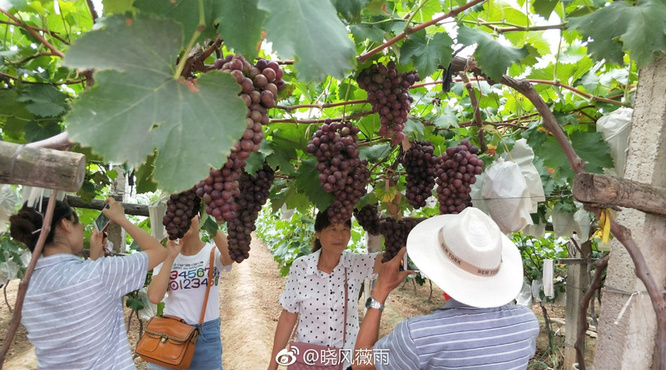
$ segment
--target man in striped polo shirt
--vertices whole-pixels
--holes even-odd
[[[538,321],[530,308],[511,304],[523,285],[523,270],[520,252],[512,241],[503,234],[493,220],[477,208],[468,207],[459,214],[435,216],[418,224],[409,234],[407,244],[394,259],[383,265],[376,284],[366,305],[368,309],[357,339],[353,369],[401,369],[525,369],[535,353],[539,326]],[[380,318],[384,303],[390,291],[399,285],[411,271],[399,271],[400,261],[406,252],[420,271],[451,297],[443,307],[428,315],[410,318],[398,324],[391,333],[377,341]]]

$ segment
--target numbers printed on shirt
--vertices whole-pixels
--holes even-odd
[[[172,270],[170,276],[170,289],[173,291],[181,289],[195,289],[201,287],[206,287],[208,283],[208,267],[204,268],[183,270]],[[213,273],[213,278],[212,283],[218,287],[220,271],[214,266]]]

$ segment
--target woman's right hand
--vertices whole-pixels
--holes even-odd
[[[114,198],[110,197],[105,200],[105,203],[109,205],[109,208],[103,208],[102,211],[110,220],[116,223],[120,221],[125,218],[125,213],[122,204],[117,202]]]
[[[174,240],[169,239],[166,244],[167,250],[167,257],[175,259],[178,255],[180,252],[182,248],[182,244],[178,243]]]

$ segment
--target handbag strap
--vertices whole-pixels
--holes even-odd
[[[347,317],[348,295],[348,288],[347,273],[347,269],[345,266],[345,277],[344,294],[345,298],[344,303],[344,310],[343,343],[343,348],[345,343],[346,338],[347,324]],[[296,335],[298,327],[298,321],[293,331],[291,337],[290,341],[293,341]],[[300,314],[299,316],[299,322],[300,320]]]
[[[213,283],[212,276],[213,278],[213,272],[215,256],[215,251],[216,247],[214,245],[211,250],[210,261],[208,275],[208,282],[205,296],[204,300],[200,319],[199,323],[200,327],[203,324],[209,295],[211,286]]]

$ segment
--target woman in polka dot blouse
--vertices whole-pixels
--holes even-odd
[[[381,263],[382,255],[378,253],[368,254],[344,252],[351,237],[351,220],[338,224],[332,224],[329,218],[327,209],[318,213],[315,222],[316,239],[314,243],[313,253],[296,259],[292,264],[284,290],[278,300],[283,309],[277,324],[269,370],[276,370],[278,365],[275,359],[278,353],[286,347],[298,318],[296,341],[332,347],[343,348],[351,353],[354,347],[359,328],[358,309],[358,298],[362,283],[367,278],[374,279]],[[345,270],[348,287],[348,301],[344,302]],[[344,324],[345,302],[347,305],[346,329]],[[349,364],[345,362],[344,369]]]

